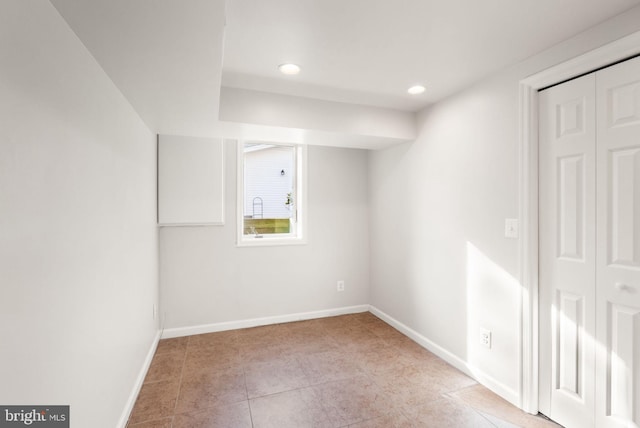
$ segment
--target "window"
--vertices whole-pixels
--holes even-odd
[[[239,246],[252,245],[280,245],[304,243],[304,217],[306,206],[306,147],[301,145],[290,145],[253,141],[238,141],[238,221],[238,235],[237,242]]]

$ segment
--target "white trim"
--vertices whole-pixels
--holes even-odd
[[[640,31],[627,36],[587,53],[523,79],[520,83],[520,100],[519,191],[520,196],[519,207],[522,231],[522,238],[519,243],[519,269],[522,292],[521,351],[521,409],[531,413],[538,412],[538,290],[538,161],[537,157],[538,149],[538,124],[537,90],[633,56],[640,53]]]
[[[515,405],[519,406],[519,392],[508,387],[465,361],[449,351],[433,342],[414,330],[395,319],[372,305],[358,305],[354,306],[324,310],[267,317],[192,326],[167,329],[162,332],[161,339],[180,337],[253,327],[320,318],[356,313],[371,312],[385,322],[398,330],[426,349]]]
[[[160,330],[158,330],[153,340],[142,367],[136,379],[136,381],[124,408],[119,421],[116,427],[125,428],[143,384],[146,376],[151,364],[161,336]]]
[[[307,240],[304,238],[300,238],[283,236],[273,237],[265,235],[261,235],[261,238],[245,238],[235,245],[238,247],[267,247],[280,246],[303,245],[307,244]]]
[[[413,340],[421,346],[433,353],[456,368],[485,386],[508,401],[517,406],[519,402],[519,392],[508,387],[482,371],[471,365],[456,355],[445,349],[409,327],[385,313],[371,304],[369,311]]]
[[[520,87],[521,119],[520,127],[521,133],[521,140],[519,158],[519,178],[520,188],[519,213],[521,229],[521,238],[518,251],[519,277],[521,288],[521,320],[520,353],[521,375],[519,383],[521,398],[519,405],[523,410],[534,414],[538,413],[538,266],[538,218],[537,157],[537,90],[522,83]]]
[[[165,329],[162,333],[162,339],[179,337],[193,335],[253,327],[290,322],[321,318],[349,314],[365,312],[369,311],[369,305],[356,305],[358,306],[343,307],[339,308],[275,316],[217,323],[184,327]]]
[[[194,227],[215,226],[223,226],[226,224],[223,222],[206,222],[204,223],[158,223],[157,226],[160,227]]]

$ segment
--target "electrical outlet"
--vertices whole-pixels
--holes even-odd
[[[480,343],[486,347],[490,349],[491,348],[492,336],[491,338],[492,335],[491,331],[484,329],[480,329]]]
[[[340,280],[338,281],[337,282],[337,291],[341,292],[345,290],[345,284],[344,280]]]

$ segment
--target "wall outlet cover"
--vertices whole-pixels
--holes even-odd
[[[490,330],[484,329],[480,329],[480,343],[484,346],[488,348],[491,348],[492,335]]]
[[[519,237],[519,224],[518,219],[507,219],[509,218],[505,219],[505,238],[516,239]]]

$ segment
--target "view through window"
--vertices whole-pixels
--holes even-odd
[[[281,145],[258,142],[243,142],[238,153],[243,157],[239,163],[239,178],[242,182],[241,192],[242,214],[242,223],[240,240],[244,242],[265,238],[270,239],[278,238],[293,239],[301,237],[300,220],[299,214],[302,208],[299,203],[301,158],[302,147],[291,145]]]

